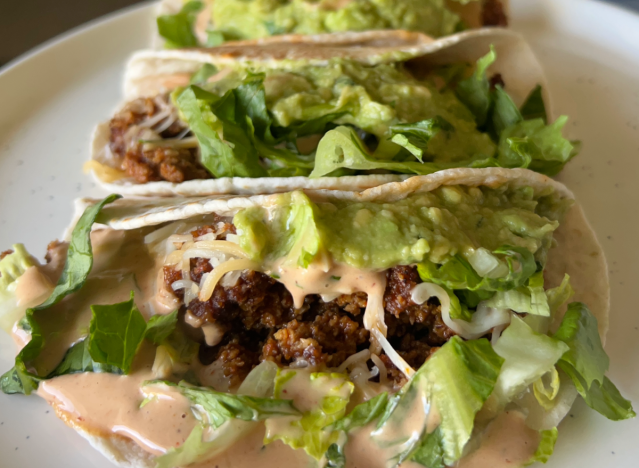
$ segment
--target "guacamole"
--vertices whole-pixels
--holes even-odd
[[[268,208],[256,207],[243,210],[235,216],[234,221],[240,235],[240,245],[253,259],[267,265],[284,260],[306,267],[315,260],[323,260],[326,252],[334,262],[365,269],[383,270],[393,266],[421,263],[425,261],[440,264],[457,255],[471,259],[477,249],[497,250],[504,245],[523,248],[534,254],[537,261],[543,265],[546,252],[551,244],[553,233],[570,202],[559,199],[553,192],[537,193],[531,188],[497,188],[454,186],[443,186],[431,192],[414,194],[404,199],[391,203],[334,201],[329,203],[313,203],[301,192],[279,195],[277,204]]]
[[[418,122],[438,118],[447,123],[450,131],[435,133],[427,144],[424,159],[445,163],[492,156],[497,148],[489,135],[478,130],[473,115],[450,89],[438,90],[431,79],[416,80],[399,64],[384,64],[371,67],[347,60],[336,60],[325,66],[297,66],[287,70],[270,69],[264,70],[263,80],[265,103],[275,126],[287,128],[298,126],[306,122],[329,120],[333,126],[343,125],[355,127],[375,137],[379,144],[377,154],[384,159],[390,159],[401,151],[401,147],[389,141],[392,137],[390,129],[393,125]],[[230,89],[239,87],[251,72],[240,70],[206,88],[217,95],[222,95]]]
[[[452,34],[460,28],[460,17],[447,8],[445,0],[243,0],[214,0],[212,7],[212,20],[216,30],[221,32],[226,39],[252,39],[287,33],[308,34],[389,29],[399,29],[421,32],[434,37],[438,37]]]
[[[474,66],[462,63],[455,64],[455,73],[448,67],[414,77],[403,63],[380,64],[372,66],[345,59],[334,59],[323,65],[289,61],[279,63],[277,67],[242,64],[215,77],[199,78],[200,72],[194,75],[195,84],[175,91],[172,98],[182,120],[198,142],[191,155],[214,177],[283,177],[298,176],[321,177],[379,173],[428,174],[444,169],[459,167],[532,167],[539,172],[554,176],[575,155],[578,147],[562,136],[565,117],[549,125],[539,116],[520,111],[500,84],[492,86],[485,70],[497,58],[493,49]],[[544,109],[539,93],[534,107]]]

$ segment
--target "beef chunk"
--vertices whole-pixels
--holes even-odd
[[[501,0],[484,0],[482,7],[482,22],[483,26],[498,26],[503,27],[508,26],[508,19],[503,5]]]

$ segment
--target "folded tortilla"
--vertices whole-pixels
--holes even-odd
[[[428,91],[431,85],[403,77],[405,67],[414,76],[437,73],[454,74],[468,64],[474,64],[494,48],[495,56],[486,73],[503,85],[512,106],[522,106],[537,89],[544,118],[552,115],[543,72],[526,42],[516,33],[501,29],[487,29],[461,33],[435,41],[421,34],[401,31],[375,31],[357,34],[348,33],[325,36],[280,36],[259,41],[230,44],[207,50],[186,50],[144,51],[136,53],[128,64],[125,78],[126,102],[111,121],[100,124],[94,134],[91,160],[87,166],[106,189],[134,196],[192,196],[231,193],[246,194],[284,192],[300,188],[351,190],[363,189],[406,178],[406,173],[427,173],[448,167],[498,165],[497,148],[509,144],[488,141],[489,129],[477,130],[474,118],[450,90]],[[277,143],[286,137],[258,136],[266,146],[244,146],[249,134],[228,144],[238,156],[230,162],[225,159],[222,140],[214,142],[197,131],[193,137],[193,115],[176,110],[176,97],[167,94],[188,84],[194,75],[210,65],[219,70],[204,86],[222,87],[216,93],[224,93],[226,84],[247,73],[245,69],[265,73],[266,104],[277,131],[305,131],[322,137],[339,125],[331,138],[326,138],[305,150],[297,143],[293,154],[289,150],[292,141]],[[311,79],[294,77],[316,74],[314,69],[328,74],[326,78],[316,78],[318,84],[339,72],[335,87],[337,95],[314,109],[302,91],[287,97],[283,77],[294,80]],[[340,144],[334,141],[348,138],[349,128],[359,133],[351,139],[357,144],[364,145],[356,157],[360,161],[337,171],[325,166],[320,170],[318,161],[328,162]],[[571,143],[561,137],[561,123],[557,122],[554,129],[561,141],[531,156],[564,164],[571,156]],[[421,165],[421,149],[412,145],[412,134],[397,135],[391,144],[389,125],[399,124],[395,132],[412,132],[400,126],[410,123],[432,128],[433,141],[420,140],[426,154]],[[385,86],[391,86],[400,97],[406,79],[407,93],[416,95],[415,103],[403,96],[398,111],[393,110],[393,102],[385,103]],[[405,167],[386,169],[383,163],[364,161],[369,158],[412,161]],[[343,89],[341,83],[368,73],[370,78],[357,78],[367,89],[358,84]],[[451,133],[438,123],[441,115],[447,115],[454,128]],[[389,142],[376,148],[359,139],[372,136],[373,143],[381,139]],[[315,122],[325,126],[316,130],[304,130],[300,125]],[[166,141],[158,141],[156,131],[177,135]],[[252,116],[255,135],[264,131],[263,125]],[[355,109],[358,92],[368,107]],[[562,148],[558,156],[543,153],[549,148]],[[434,118],[416,123],[417,116],[434,114]],[[329,121],[309,120],[312,111]],[[425,83],[450,79],[430,75]],[[177,145],[169,157],[164,149],[168,144]],[[323,105],[333,108],[333,114],[320,111]],[[528,164],[516,158],[508,166]],[[271,103],[273,92],[285,94]],[[297,142],[315,138],[305,133]],[[201,147],[211,144],[204,159]],[[131,161],[123,153],[133,147]],[[451,158],[443,154],[450,150],[456,152]],[[322,148],[321,159],[313,155]],[[394,143],[401,140],[408,150]],[[426,110],[433,105],[438,106],[436,111]],[[446,143],[449,134],[455,141]]]
[[[361,33],[372,30],[402,30],[419,32],[436,38],[452,34],[461,30],[495,26],[507,26],[510,3],[506,0],[488,0],[464,2],[437,0],[424,1],[402,0],[398,2],[359,0],[349,0],[314,2],[295,0],[288,2],[270,3],[257,0],[242,3],[235,0],[223,0],[216,3],[208,0],[197,6],[181,0],[164,0],[157,6],[158,28],[153,40],[154,48],[181,48],[211,45],[218,45],[222,42],[252,39],[265,39],[286,34],[312,35],[350,32]]]
[[[38,391],[55,409],[58,416],[119,466],[267,466],[268,462],[300,467],[325,457],[374,467],[403,456],[405,465],[467,463],[498,447],[508,447],[507,455],[492,466],[518,466],[551,455],[557,425],[572,406],[582,367],[565,364],[588,358],[588,350],[602,353],[598,336],[606,336],[610,292],[604,252],[568,188],[548,177],[526,170],[487,169],[453,169],[375,187],[362,192],[307,190],[281,194],[178,199],[80,201],[64,273],[55,294],[65,299],[56,305],[41,306],[14,327],[16,337],[26,343],[30,330],[39,330],[39,340],[17,356],[16,368],[2,376],[2,389],[9,393],[23,393],[41,378]],[[18,249],[0,264],[7,298],[29,304],[51,289],[64,264],[66,244],[51,244],[48,265],[28,267],[28,257]],[[619,395],[612,413],[589,400],[589,404],[614,420],[633,416],[630,404]],[[85,242],[93,219],[92,255]],[[93,257],[93,271],[86,271],[86,256]],[[434,432],[448,441],[426,440]],[[75,288],[83,269],[89,277]],[[387,402],[385,392],[400,392]],[[3,268],[10,262],[23,270]]]

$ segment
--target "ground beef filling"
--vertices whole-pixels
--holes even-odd
[[[499,0],[484,0],[482,7],[482,22],[483,26],[499,26],[503,27],[508,26],[508,18],[505,11],[503,3]]]
[[[0,260],[1,260],[7,256],[13,253],[13,250],[5,250],[7,251],[0,252]]]
[[[369,332],[363,327],[363,314],[367,299],[364,293],[344,295],[331,302],[325,302],[317,295],[308,295],[301,309],[295,310],[292,297],[283,285],[267,275],[256,271],[244,271],[234,285],[225,287],[218,283],[210,299],[203,302],[196,298],[182,308],[204,322],[214,324],[225,332],[222,341],[215,346],[200,345],[200,359],[205,365],[218,360],[232,385],[238,385],[253,367],[266,359],[282,365],[303,365],[337,367],[350,356],[369,347]],[[454,334],[442,321],[440,307],[436,301],[418,306],[410,300],[410,291],[420,280],[415,267],[401,266],[390,269],[387,274],[387,286],[384,299],[389,340],[402,357],[414,368],[420,367],[433,351],[443,344]],[[207,259],[195,258],[190,263],[190,279],[196,282],[213,269]],[[182,277],[182,272],[171,267],[164,267],[164,276],[167,289]],[[390,378],[401,383],[405,378],[386,356],[382,355]],[[196,237],[208,233],[212,229],[201,228],[192,234]],[[182,299],[184,294],[179,290],[174,293]]]
[[[161,108],[154,99],[146,98],[141,98],[129,104],[126,109],[117,114],[109,123],[110,133],[109,147],[111,151],[121,162],[121,169],[138,183],[145,183],[153,181],[167,181],[175,183],[180,183],[188,180],[212,178],[210,174],[201,164],[198,159],[197,148],[157,148],[145,150],[139,139],[148,139],[142,131],[150,132],[153,136],[153,126],[149,129],[139,129],[141,138],[137,138],[137,126],[161,112]],[[155,127],[158,131],[153,138],[174,138],[184,133],[186,126],[180,120],[176,120],[167,128],[162,128],[162,120]]]

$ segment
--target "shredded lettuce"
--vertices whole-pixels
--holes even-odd
[[[113,194],[105,198],[98,203],[86,209],[78,221],[72,233],[66,261],[58,283],[47,300],[37,307],[28,309],[26,313],[26,321],[31,330],[31,341],[20,351],[15,360],[15,366],[0,378],[0,385],[4,393],[23,393],[28,395],[37,388],[39,382],[44,376],[28,371],[27,367],[38,357],[45,347],[46,338],[38,320],[39,314],[44,313],[51,306],[56,304],[68,295],[77,291],[84,285],[93,265],[93,255],[90,237],[91,228],[103,206],[121,197]],[[59,330],[51,330],[47,333],[57,333]]]
[[[308,455],[318,460],[323,457],[331,445],[338,441],[341,432],[325,428],[343,417],[354,387],[345,374],[331,373],[314,373],[298,370],[280,370],[275,380],[275,398],[292,398],[297,407],[303,412],[301,416],[293,416],[266,420],[266,428],[265,443],[269,443],[275,440],[280,440],[295,449],[304,449]],[[303,402],[307,399],[316,403],[310,407],[304,407]]]
[[[393,455],[392,461],[394,465],[410,458],[427,466],[440,466],[452,464],[461,457],[464,447],[470,438],[473,430],[475,416],[492,392],[498,378],[503,361],[493,350],[487,339],[464,341],[455,335],[427,361],[389,404],[373,436],[376,442],[390,448]],[[406,417],[423,413],[421,434],[417,437],[408,433],[402,423]],[[427,416],[430,411],[438,411],[442,421],[434,432],[429,432]]]
[[[555,426],[554,428],[540,431],[541,439],[537,449],[533,457],[524,465],[527,466],[537,462],[546,463],[552,454],[553,454],[558,435],[558,430]]]
[[[156,385],[165,385],[176,389],[190,401],[197,417],[208,425],[216,429],[231,419],[239,419],[245,421],[259,421],[276,416],[299,415],[299,411],[294,406],[292,400],[263,397],[256,397],[245,395],[218,392],[208,387],[197,387],[184,382],[177,384],[166,381],[151,381],[144,384],[146,393],[152,393],[152,387]]]
[[[388,392],[384,392],[358,405],[347,415],[330,425],[329,428],[333,430],[339,430],[349,432],[357,428],[365,426],[378,418],[384,411],[386,407],[388,399]]]
[[[546,290],[546,294],[549,307],[551,314],[553,314],[574,295],[574,291],[570,284],[570,276],[567,273],[559,286]]]
[[[544,290],[544,285],[543,272],[541,271],[529,276],[527,286],[521,286],[515,289],[504,291],[497,291],[493,297],[487,300],[486,305],[490,307],[499,308],[507,308],[519,313],[526,313],[539,316],[550,317],[550,310],[546,294]]]
[[[486,406],[495,414],[502,409],[519,394],[547,373],[554,369],[556,363],[568,349],[567,345],[546,335],[534,332],[524,321],[517,316],[513,316],[510,324],[502,334],[493,347],[495,352],[504,360],[499,377],[489,401]]]
[[[567,116],[561,116],[553,123],[547,126],[542,118],[538,118],[519,122],[503,130],[500,135],[498,154],[498,160],[500,165],[507,168],[524,167],[553,177],[562,170],[566,163],[578,153],[580,146],[578,142],[572,142],[562,137],[562,130],[568,120]]]
[[[15,294],[18,279],[28,268],[37,264],[37,262],[26,250],[23,244],[14,244],[12,247],[13,252],[5,256],[0,262],[0,327],[9,333],[14,324],[19,318],[22,311],[18,306]]]
[[[578,392],[589,406],[609,419],[614,420],[628,419],[636,416],[630,402],[623,397],[613,383],[604,375],[609,365],[609,359],[603,348],[598,330],[597,320],[590,310],[582,303],[575,302],[570,304],[561,324],[553,338],[568,344],[568,349],[558,363],[558,367],[571,378]]]
[[[440,266],[429,261],[418,264],[418,271],[422,280],[444,286],[452,290],[489,291],[508,291],[522,286],[535,273],[537,266],[533,255],[528,249],[512,246],[503,246],[492,252],[496,257],[501,259],[507,267],[501,277],[483,277],[479,275],[465,258],[460,255],[452,257]]]
[[[194,32],[194,26],[198,13],[204,8],[204,4],[200,1],[194,1],[193,0],[185,3],[180,11],[176,14],[159,16],[156,20],[159,35],[165,39],[165,48],[178,48],[197,47],[200,45]]]
[[[238,391],[243,393],[233,394],[217,392],[207,387],[196,387],[183,382],[177,385],[167,381],[155,381],[145,383],[142,389],[147,399],[152,398],[155,393],[162,392],[162,387],[167,386],[177,390],[190,400],[194,414],[200,422],[181,446],[171,449],[157,459],[157,468],[172,468],[206,460],[225,450],[255,428],[254,422],[268,418],[299,414],[290,400],[280,400],[271,398],[273,387],[272,363],[266,364],[262,363],[251,371]]]
[[[405,148],[422,163],[423,161],[423,155],[431,138],[437,134],[442,129],[451,130],[454,128],[440,116],[436,118],[430,119],[414,123],[393,125],[389,129],[392,135],[391,141],[396,144]]]
[[[487,69],[497,59],[492,45],[490,52],[478,60],[474,75],[457,83],[456,93],[459,98],[474,114],[478,128],[489,132],[498,143],[497,166],[512,168],[518,167],[527,168],[551,176],[555,175],[561,171],[567,162],[577,154],[580,148],[579,142],[566,140],[561,134],[567,120],[566,116],[559,117],[553,124],[546,125],[546,112],[540,84],[531,92],[520,110],[501,86],[497,84],[492,90],[487,75]]]

